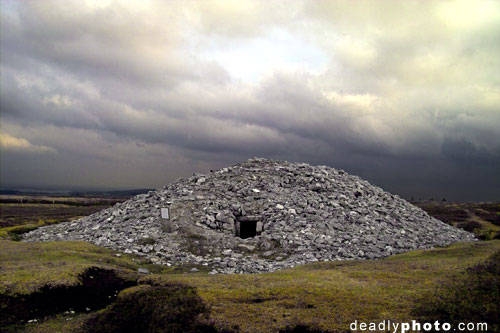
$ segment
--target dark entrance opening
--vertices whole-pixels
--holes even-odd
[[[257,222],[255,221],[248,221],[244,222],[240,222],[240,238],[244,239],[252,237],[255,237],[257,232],[256,233]]]

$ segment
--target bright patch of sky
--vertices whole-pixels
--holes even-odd
[[[17,2],[13,0],[2,0],[2,10],[3,12],[8,14],[11,15],[17,14],[16,10],[19,8],[20,4]]]
[[[265,36],[255,38],[251,39],[245,38],[229,43],[222,41],[215,42],[199,56],[205,59],[215,61],[224,68],[225,68],[232,78],[250,83],[254,83],[264,76],[273,72],[282,70],[287,71],[301,70],[316,74],[320,74],[327,68],[328,58],[319,48],[314,45],[291,34],[287,31],[282,29],[273,29]]]

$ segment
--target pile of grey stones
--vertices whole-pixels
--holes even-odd
[[[317,261],[375,259],[406,251],[444,246],[457,242],[474,241],[474,235],[453,227],[431,217],[424,211],[395,195],[390,194],[360,178],[330,167],[253,158],[242,163],[205,174],[195,174],[187,179],[181,179],[159,190],[136,196],[127,201],[81,219],[40,228],[24,235],[23,240],[28,242],[73,240],[84,241],[126,253],[131,253],[148,259],[153,263],[167,265],[192,265],[193,272],[205,266],[210,273],[250,273],[269,272]],[[169,220],[162,219],[161,208],[169,208]]]

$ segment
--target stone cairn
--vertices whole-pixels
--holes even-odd
[[[430,217],[427,213],[404,200],[343,171],[328,167],[253,158],[245,162],[204,175],[196,174],[187,179],[181,179],[159,190],[136,196],[129,200],[89,216],[73,221],[39,228],[24,235],[23,241],[52,241],[71,240],[84,241],[126,253],[132,253],[144,257],[157,264],[172,265],[193,265],[193,271],[208,265],[210,273],[248,273],[269,272],[317,261],[365,259],[374,259],[411,250],[444,246],[457,242],[476,240],[473,235]],[[168,222],[162,217],[161,208],[168,208]]]

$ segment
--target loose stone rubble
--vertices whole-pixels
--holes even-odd
[[[249,273],[268,272],[312,262],[332,260],[373,259],[411,250],[448,245],[455,242],[476,240],[473,235],[430,217],[427,213],[404,200],[343,171],[324,166],[313,166],[303,163],[292,163],[256,158],[204,175],[196,174],[187,179],[180,179],[162,189],[139,195],[125,202],[79,220],[43,227],[24,235],[24,241],[78,240],[145,257],[157,264],[174,265],[192,264],[210,267],[212,273]],[[169,207],[172,232],[162,231],[161,207]]]

